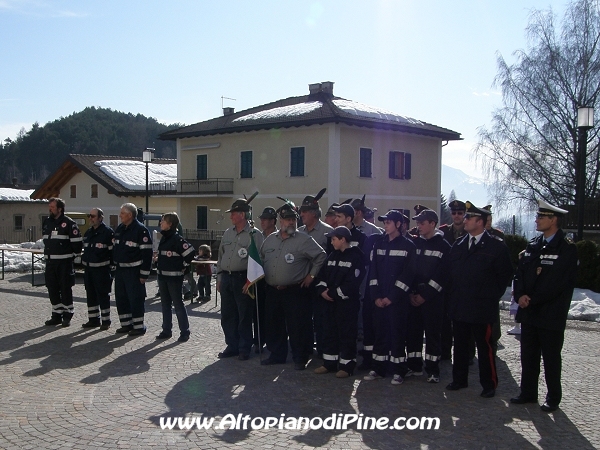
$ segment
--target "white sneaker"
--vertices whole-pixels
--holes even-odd
[[[440,380],[438,375],[430,374],[427,379],[427,382],[430,383],[439,383]]]
[[[520,335],[521,333],[521,329],[520,325],[518,325],[516,326],[507,332],[510,335]]]
[[[391,382],[392,385],[400,385],[403,383],[404,379],[398,374],[394,374],[392,379]]]
[[[374,371],[370,371],[369,374],[364,376],[363,379],[367,381],[371,381],[377,379],[379,379],[384,378],[378,374]]]
[[[416,372],[409,369],[407,373],[405,374],[404,378],[407,378],[411,376],[422,376],[423,374],[423,372],[422,371]]]

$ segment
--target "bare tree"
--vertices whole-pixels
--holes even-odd
[[[491,128],[482,127],[478,130],[479,140],[474,149],[475,158],[481,163],[486,175],[493,183],[492,189],[495,202],[502,203],[518,200],[529,203],[541,198],[556,204],[574,204],[577,175],[577,107],[582,106],[596,106],[600,89],[600,9],[598,0],[577,0],[569,4],[563,19],[560,34],[555,28],[555,15],[552,10],[532,12],[526,32],[529,39],[529,49],[515,51],[516,62],[510,66],[499,53],[497,61],[499,70],[493,85],[502,89],[503,107],[494,110]],[[599,196],[600,165],[597,128],[590,130],[588,139],[586,193],[587,198]]]

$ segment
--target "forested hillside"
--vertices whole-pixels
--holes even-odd
[[[21,183],[40,183],[61,164],[69,153],[128,156],[141,156],[143,149],[147,147],[156,147],[155,157],[176,158],[175,142],[171,141],[160,141],[156,137],[167,130],[183,126],[183,124],[164,125],[151,118],[138,114],[124,113],[103,108],[88,107],[82,111],[40,126],[35,122],[31,129],[20,133],[16,140],[6,139],[0,143],[0,183],[10,183],[15,176]]]

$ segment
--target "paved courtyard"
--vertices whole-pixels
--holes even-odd
[[[427,384],[424,377],[410,378],[402,386],[392,386],[388,379],[364,382],[361,374],[345,379],[312,374],[321,361],[312,359],[306,371],[295,371],[292,364],[263,367],[254,353],[249,361],[218,360],[216,354],[223,349],[223,337],[220,327],[220,308],[213,299],[204,305],[186,303],[193,333],[188,343],[155,340],[161,325],[160,301],[156,298],[146,300],[148,334],[135,338],[114,334],[117,316],[113,303],[113,327],[107,331],[81,329],[81,324],[87,320],[84,289],[80,277],[74,289],[76,311],[70,328],[42,326],[51,313],[45,287],[30,286],[30,275],[7,275],[0,285],[0,449],[43,449],[234,448],[305,449],[317,447],[342,449],[535,448],[600,448],[598,379],[600,372],[600,323],[568,322],[563,363],[564,400],[559,411],[549,414],[541,412],[538,405],[511,406],[507,399],[519,393],[519,342],[505,332],[512,327],[507,312],[503,312],[503,338],[498,363],[500,384],[495,399],[481,399],[476,366],[471,369],[469,388],[454,393],[444,390],[450,380],[451,364],[442,362],[442,381],[436,385]],[[377,418],[437,417],[440,421],[439,430],[360,430],[351,424],[346,430],[220,429],[162,430],[159,418],[184,417],[222,418],[229,414],[263,418],[338,418],[340,414],[354,414]],[[147,284],[150,297],[156,292],[156,280]],[[540,383],[540,400],[545,396],[544,384]]]

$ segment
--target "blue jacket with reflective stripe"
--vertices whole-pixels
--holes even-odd
[[[153,250],[152,249],[152,241],[148,229],[135,219],[127,226],[122,223],[118,226],[114,233],[113,260],[118,268],[135,267],[139,268],[140,274],[140,278],[148,278],[151,267]]]
[[[176,231],[170,230],[162,232],[163,235],[159,243],[158,249],[157,270],[159,275],[172,276],[183,276],[183,272],[185,265],[189,265],[194,258],[195,252],[194,247],[182,238]]]
[[[91,227],[85,233],[83,241],[83,247],[82,262],[85,266],[92,262],[92,265],[106,262],[110,263],[112,258],[113,238],[114,234],[113,230],[102,222],[97,228]]]
[[[42,227],[43,240],[44,244],[44,254],[52,260],[54,256],[65,256],[70,255],[72,256],[81,254],[82,248],[82,238],[77,225],[72,219],[64,215],[54,219],[50,217],[44,220]]]

